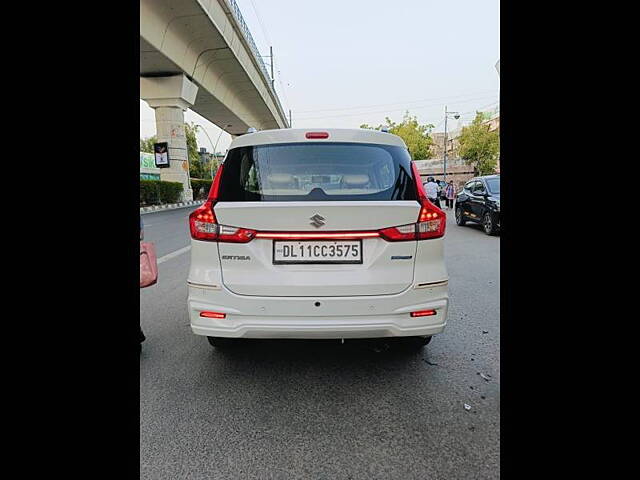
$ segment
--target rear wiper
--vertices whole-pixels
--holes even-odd
[[[315,187],[307,194],[307,198],[308,197],[315,200],[318,199],[325,199],[329,197],[323,189],[319,187]]]

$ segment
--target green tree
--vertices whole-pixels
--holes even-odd
[[[185,123],[185,129],[189,166],[189,170],[191,178],[197,178],[201,179],[208,178],[205,176],[206,170],[200,158],[200,156],[198,149],[196,134],[198,126],[194,124]]]
[[[157,138],[156,136],[152,136],[145,139],[140,138],[140,151],[143,152],[150,153],[154,153],[153,147],[155,142],[156,144],[157,142]]]
[[[489,131],[489,125],[482,123],[487,120],[486,116],[481,112],[477,112],[474,121],[468,126],[463,128],[459,140],[459,154],[466,164],[473,166],[480,176],[494,173],[496,167],[500,149],[500,140],[498,130]]]
[[[435,127],[431,124],[420,125],[416,116],[410,116],[408,111],[404,114],[402,122],[398,123],[392,122],[387,116],[385,119],[386,125],[381,125],[373,127],[363,123],[359,128],[379,130],[385,126],[389,132],[399,136],[403,139],[407,146],[412,159],[419,160],[429,159],[433,156],[430,148],[433,142],[429,132]]]

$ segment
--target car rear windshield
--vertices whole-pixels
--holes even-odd
[[[218,200],[223,201],[311,201],[328,200],[332,201],[355,200],[416,200],[416,194],[408,151],[403,147],[374,144],[348,143],[307,143],[276,144],[241,147],[230,150],[225,160],[221,178]]]
[[[500,179],[498,178],[491,178],[486,180],[487,185],[490,192],[496,194],[500,194]]]

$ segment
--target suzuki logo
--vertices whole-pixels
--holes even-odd
[[[325,221],[324,223],[325,218],[318,214],[316,214],[309,218],[311,220],[310,224],[317,228],[319,228],[324,225],[325,225]]]

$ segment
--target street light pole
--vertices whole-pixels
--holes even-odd
[[[448,114],[452,114],[455,119],[459,119],[461,115],[457,112],[448,112],[446,105],[445,107],[445,122],[444,141],[444,145],[443,168],[443,175],[445,183],[446,181],[446,177],[447,155],[447,145],[448,139],[447,130],[447,126]]]
[[[274,47],[270,46],[270,54],[271,80],[272,88],[275,92],[274,77],[274,71],[273,52],[273,48]]]
[[[444,142],[444,150],[443,173],[443,177],[445,184],[446,182],[446,176],[447,154],[447,117],[448,119],[447,110],[447,106],[445,106],[445,121]]]
[[[222,128],[214,147],[213,154],[215,159],[217,160],[216,149],[217,149],[217,145],[224,130]],[[213,160],[211,163],[211,175],[213,181]],[[227,127],[229,126],[228,124]]]
[[[214,145],[210,138],[208,134],[202,125],[197,124],[196,126],[200,127],[203,131],[207,137],[209,141],[213,148]],[[210,162],[211,164],[211,172],[213,172],[212,166],[212,162]],[[213,155],[215,156],[215,146],[214,149]],[[212,177],[213,180],[213,173],[211,173]]]
[[[209,141],[213,148],[213,152],[212,153],[215,159],[217,160],[216,152],[217,146],[218,143],[224,130],[225,129],[221,129],[221,131],[219,135],[215,144],[212,142],[208,134],[202,125],[198,124],[195,126],[202,128]],[[211,177],[213,181],[213,161],[211,161],[210,163]],[[231,126],[232,125],[228,124],[224,126],[227,128]]]

